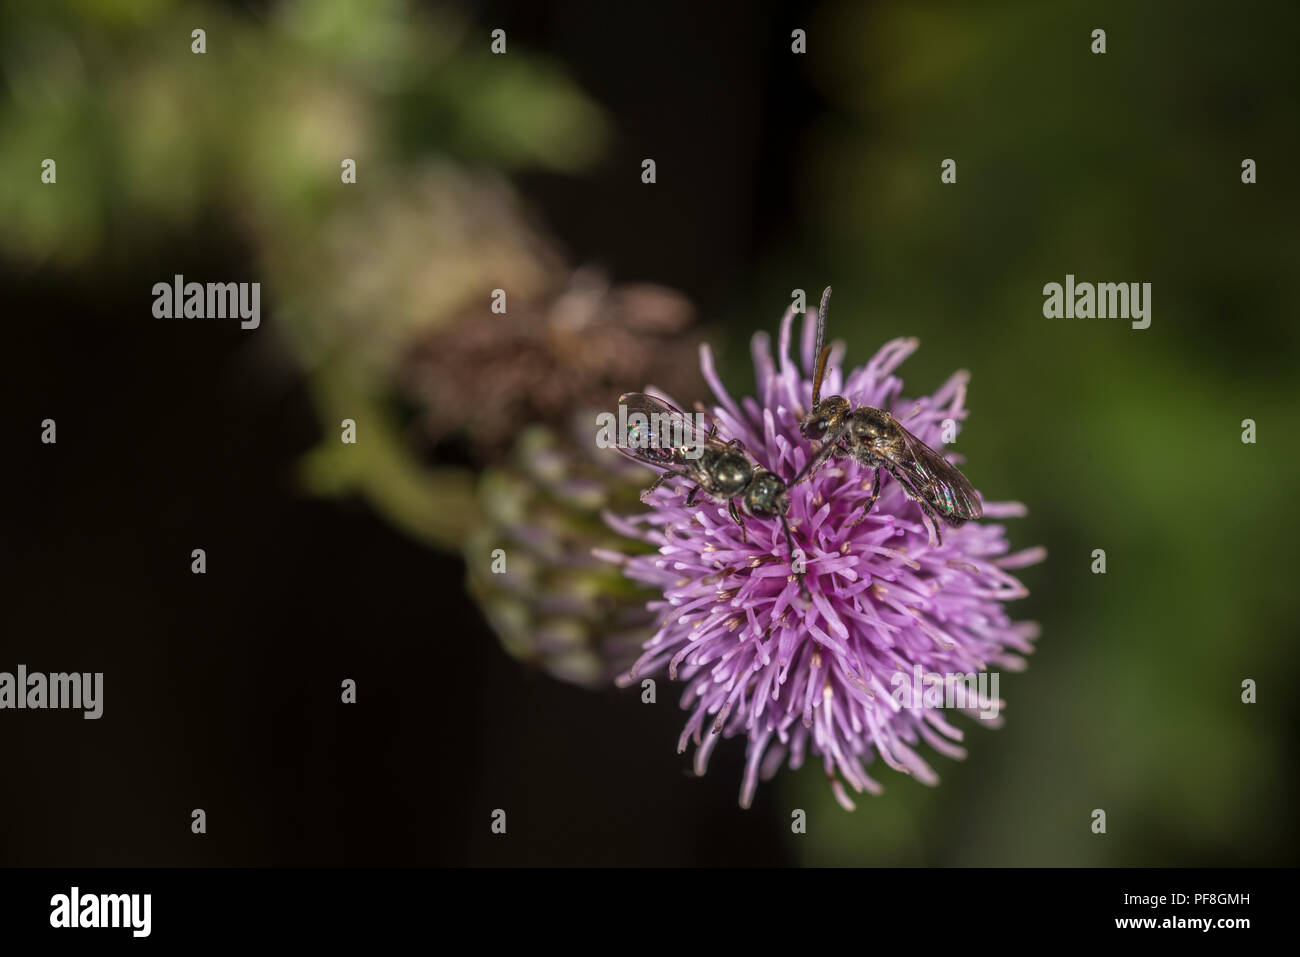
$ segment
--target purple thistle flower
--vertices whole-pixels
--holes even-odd
[[[921,741],[950,758],[964,758],[963,733],[936,707],[900,695],[898,674],[970,674],[993,668],[1022,671],[1038,626],[1010,621],[1002,603],[1028,594],[1008,570],[1043,560],[1041,547],[1010,555],[1003,526],[983,521],[943,530],[942,546],[932,546],[920,509],[888,475],[867,519],[851,525],[869,494],[873,472],[848,459],[835,459],[790,492],[794,544],[805,553],[810,604],[802,599],[779,520],[747,519],[748,541],[723,507],[707,501],[684,505],[690,483],[674,480],[652,494],[648,514],[605,517],[626,537],[650,543],[658,552],[632,557],[601,550],[600,556],[621,564],[627,576],[664,594],[648,606],[657,616],[657,629],[637,662],[617,683],[624,687],[662,671],[686,684],[681,706],[691,713],[679,741],[679,753],[693,739],[695,772],[701,776],[718,741],[744,733],[749,742],[739,804],[749,807],[759,779],[770,779],[784,762],[797,769],[810,753],[820,756],[837,801],[849,811],[855,807],[843,783],[857,792],[881,793],[866,769],[877,756],[891,768],[933,785],[939,778],[916,750]],[[758,398],[733,399],[719,380],[708,345],[701,347],[702,372],[720,404],[711,411],[722,439],[739,438],[755,461],[789,482],[813,452],[798,426],[811,401],[815,323],[810,309],[801,335],[802,371],[789,359],[794,309],[782,319],[777,365],[764,332],[752,339]],[[823,392],[889,411],[923,442],[938,450],[943,420],[962,421],[967,372],[956,372],[933,396],[905,400],[895,369],[919,346],[914,338],[888,342],[865,366],[843,373],[841,343],[830,356]],[[1014,503],[984,503],[985,519],[1024,515],[1025,507]],[[982,699],[966,702],[969,714],[1001,704]]]

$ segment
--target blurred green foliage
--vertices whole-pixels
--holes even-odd
[[[466,23],[450,10],[415,7],[403,1],[297,0],[270,6],[261,22],[216,4],[159,0],[139,4],[87,2],[6,3],[0,9],[0,56],[9,97],[0,100],[0,213],[6,220],[0,250],[20,260],[81,262],[109,243],[124,246],[139,234],[155,235],[160,227],[190,225],[205,205],[234,209],[283,243],[309,241],[318,225],[342,205],[367,201],[366,186],[400,177],[406,164],[439,155],[507,170],[530,165],[570,172],[597,156],[605,139],[605,119],[553,64],[520,51],[493,59],[483,37],[467,38]],[[58,160],[60,189],[35,189],[44,156]],[[358,190],[339,190],[340,162],[345,156],[358,161]],[[207,53],[191,52],[191,31],[206,30]]]
[[[0,218],[0,253],[15,261],[74,270],[94,259],[122,263],[151,255],[169,234],[198,227],[205,213],[232,224],[253,249],[275,311],[277,326],[306,370],[327,440],[304,463],[304,484],[321,494],[361,493],[401,529],[444,548],[459,548],[476,519],[478,499],[467,471],[427,468],[407,441],[391,394],[404,349],[500,284],[522,297],[539,294],[566,276],[566,267],[530,225],[500,173],[526,166],[570,172],[590,162],[603,149],[607,121],[554,64],[519,49],[498,58],[457,13],[398,1],[296,0],[270,5],[259,19],[213,3],[152,1],[138,4],[107,2],[6,3],[0,10],[0,55],[8,97],[0,97]],[[343,416],[366,422],[367,440],[341,454],[336,431]],[[57,189],[38,185],[44,157],[57,160]],[[340,183],[344,158],[357,163],[356,185]],[[205,30],[206,53],[192,52],[194,29]]]

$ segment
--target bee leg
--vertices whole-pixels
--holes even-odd
[[[812,601],[804,579],[805,572],[802,566],[802,559],[796,564],[796,550],[788,520],[785,514],[781,513],[780,518],[787,543],[790,560],[799,584],[801,594],[805,601]]]
[[[740,527],[742,536],[742,543],[747,543],[747,531],[744,523],[737,508],[735,500],[731,499],[728,503],[728,511],[730,516],[736,524]]]
[[[939,531],[940,515],[929,503],[913,481],[902,472],[891,468],[890,473],[902,486],[907,497],[916,502],[923,515],[923,520],[928,532],[929,545],[936,548],[942,546],[942,539]]]
[[[649,495],[662,485],[666,481],[670,478],[677,477],[684,477],[688,474],[683,471],[673,470],[663,472],[657,476],[650,486],[641,493],[641,499],[644,503]]]
[[[917,500],[919,505],[926,520],[927,530],[929,534],[929,544],[933,547],[941,547],[942,540],[939,528],[940,524],[939,517],[936,511],[923,500]]]
[[[696,497],[701,490],[699,485],[695,485],[690,491],[685,501],[685,505],[688,507],[694,506],[696,499]]]
[[[789,485],[792,487],[809,478],[839,447],[837,442],[825,442],[812,457],[801,471]]]
[[[876,502],[879,494],[881,482],[881,468],[877,467],[874,471],[871,493],[860,514],[854,518],[845,523],[845,527],[851,527],[863,521],[867,516]]]

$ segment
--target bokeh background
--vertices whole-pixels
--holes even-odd
[[[1299,252],[1294,4],[1000,3],[655,4],[82,2],[0,6],[0,236],[6,443],[0,669],[105,671],[106,717],[7,711],[1,718],[0,861],[6,864],[440,864],[1237,865],[1296,864],[1295,373],[1300,356],[1293,285]],[[994,733],[971,726],[965,763],[938,758],[939,788],[886,773],[886,795],[841,812],[816,764],[762,786],[752,811],[737,808],[742,742],[722,746],[703,780],[674,749],[683,718],[666,681],[653,708],[606,679],[641,627],[637,594],[582,556],[606,540],[598,509],[635,505],[635,484],[574,440],[569,417],[650,380],[700,398],[694,344],[708,338],[736,392],[750,386],[748,337],[774,328],[794,288],[816,291],[836,285],[834,331],[861,360],[894,335],[923,340],[902,373],[915,394],[962,366],[973,374],[961,451],[985,496],[1026,502],[1013,544],[1047,546],[1049,561],[1022,573],[1032,594],[1016,611],[1044,627],[1028,672],[1002,678],[1007,724]],[[151,286],[178,273],[197,281],[261,281],[263,327],[154,320]],[[1069,273],[1082,280],[1152,282],[1152,324],[1042,318],[1042,286]],[[508,583],[484,574],[484,551],[504,542],[520,560]],[[508,289],[508,316],[487,310],[492,288]],[[358,445],[337,441],[342,417],[358,421]],[[809,811],[808,835],[790,834],[790,809]],[[339,704],[341,679],[358,681],[359,704]],[[488,832],[493,808],[508,810],[508,835]],[[57,419],[58,445],[38,443],[44,417]],[[339,183],[341,158],[357,159],[357,184]],[[207,810],[209,834],[190,835],[194,807]],[[39,183],[43,158],[57,159],[57,185]],[[207,549],[207,575],[189,573],[194,547]],[[791,30],[807,30],[808,55],[791,53]],[[939,182],[942,159],[958,161],[957,184]],[[1092,809],[1106,809],[1108,834],[1090,832]],[[193,28],[207,30],[207,54],[190,53]],[[1090,573],[1094,548],[1107,550],[1107,575]],[[1245,678],[1259,682],[1259,703],[1241,704]],[[507,55],[488,52],[496,28],[507,31]],[[1258,162],[1258,184],[1239,179],[1245,157]],[[1107,54],[1089,52],[1096,27],[1107,30]],[[658,182],[641,183],[643,158],[656,159]],[[1258,423],[1257,444],[1240,442],[1244,418]]]

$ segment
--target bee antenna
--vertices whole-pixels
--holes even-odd
[[[818,326],[815,352],[816,356],[816,362],[813,381],[812,403],[814,407],[819,403],[822,382],[830,350],[829,346],[825,345],[825,333],[829,302],[832,290],[828,285],[823,293],[818,311]]]

